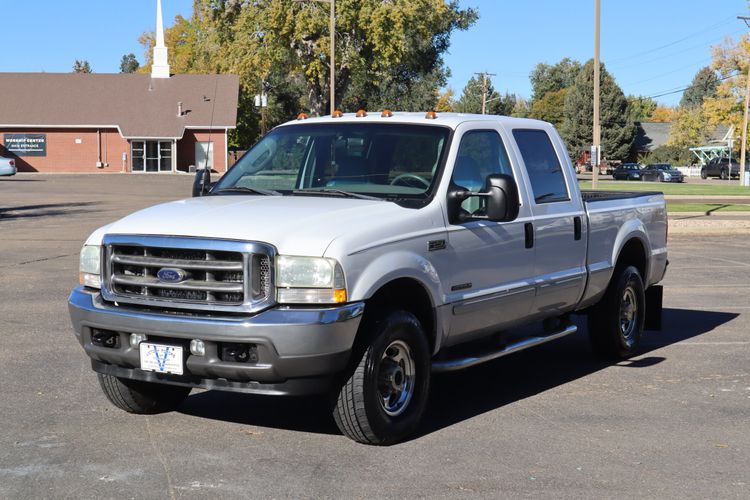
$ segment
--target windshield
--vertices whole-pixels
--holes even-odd
[[[438,170],[445,152],[450,130],[441,126],[357,123],[341,123],[332,124],[293,125],[276,128],[244,155],[217,184],[212,192],[220,195],[222,190],[280,194],[338,195],[352,193],[383,198],[404,198],[427,199],[436,183]]]
[[[655,169],[660,170],[670,170],[672,169],[671,165],[667,164],[657,164],[656,166],[655,164]]]

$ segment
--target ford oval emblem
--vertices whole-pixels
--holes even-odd
[[[178,283],[186,280],[187,274],[184,270],[175,268],[161,268],[157,273],[157,277],[161,282],[170,283]]]

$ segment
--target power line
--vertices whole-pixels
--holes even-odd
[[[656,94],[648,96],[643,96],[640,98],[641,100],[646,99],[652,99],[664,96],[678,93],[683,92],[688,89],[691,85],[686,86],[666,91]],[[737,72],[736,73],[725,76],[718,79],[719,82],[738,76],[741,73]]]
[[[689,64],[664,73],[659,74],[640,81],[627,83],[622,85],[632,86],[651,81],[655,80],[660,78],[683,70],[689,68],[691,68],[697,65],[702,65],[707,62],[711,60],[711,56],[698,61],[694,61]]]
[[[714,29],[722,25],[727,24],[735,19],[733,15],[713,25],[707,27],[701,30],[669,43],[644,51],[619,58],[611,60],[611,63],[632,59],[640,56],[658,51],[675,45],[689,39]]]

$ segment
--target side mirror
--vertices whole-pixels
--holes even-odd
[[[192,188],[192,196],[197,197],[202,196],[208,193],[210,189],[211,177],[210,170],[205,168],[200,168],[202,169],[197,169]]]
[[[488,220],[496,222],[509,222],[515,220],[519,213],[520,199],[516,182],[511,176],[504,174],[492,174],[486,177],[484,190],[474,193],[452,183],[448,193],[448,202],[449,222],[453,224],[465,222],[469,220]],[[470,214],[461,208],[461,203],[471,197],[479,197],[485,199],[484,207],[478,213]]]

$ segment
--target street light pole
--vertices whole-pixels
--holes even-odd
[[[333,114],[336,108],[335,105],[335,0],[312,0],[315,1],[322,2],[330,4],[330,17],[329,21],[330,39],[330,113]],[[302,2],[306,0],[293,0],[296,2]]]
[[[740,185],[745,186],[745,172],[746,150],[747,129],[748,123],[748,107],[750,104],[750,62],[748,65],[748,72],[746,78],[746,84],[744,105],[743,114],[743,123],[741,143],[740,164]],[[737,16],[739,19],[744,21],[746,25],[750,27],[750,17],[744,16]],[[730,161],[729,169],[730,173],[729,177],[731,178],[731,163]]]
[[[594,70],[593,93],[593,141],[592,156],[597,155],[591,158],[592,170],[592,189],[597,189],[598,185],[601,132],[600,129],[600,34],[600,0],[595,0],[595,31],[594,35],[595,39],[594,48]]]

